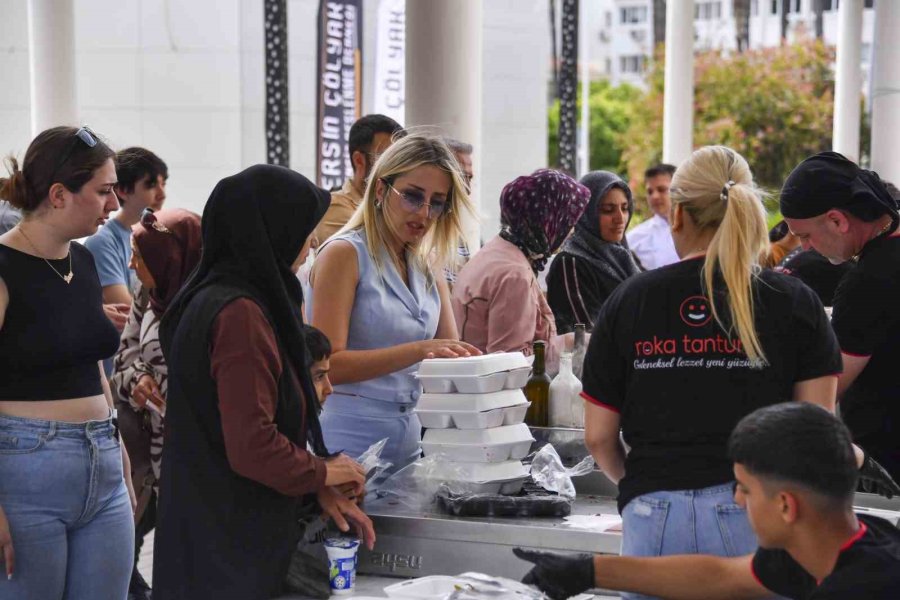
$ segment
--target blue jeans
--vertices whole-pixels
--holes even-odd
[[[695,490],[663,491],[639,496],[628,503],[623,512],[623,534],[622,555],[648,557],[681,554],[709,554],[728,557],[745,555],[754,552],[757,547],[757,539],[749,524],[745,511],[734,502],[732,483]],[[651,600],[650,596],[623,592],[622,597],[631,600]]]
[[[0,504],[9,522],[15,557],[13,580],[0,577],[0,600],[125,600],[133,565],[134,525],[130,501],[123,477],[120,444],[110,419],[77,424],[0,416]]]

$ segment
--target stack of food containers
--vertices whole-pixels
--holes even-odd
[[[529,472],[521,461],[528,453],[534,440],[527,425],[523,423],[529,404],[521,390],[527,381],[531,370],[530,364],[521,352],[491,354],[465,358],[424,360],[417,375],[424,389],[416,410],[423,427],[427,429],[422,442],[424,456],[440,455],[446,458],[437,465],[435,476],[460,483],[464,489],[477,493],[517,494]]]

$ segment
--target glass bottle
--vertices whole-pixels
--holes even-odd
[[[537,427],[548,427],[549,415],[549,391],[551,380],[545,369],[545,341],[535,341],[533,345],[534,361],[531,375],[524,389],[525,396],[531,403],[526,415],[526,421],[529,425]]]
[[[585,338],[586,326],[582,323],[576,323],[574,329],[574,342],[572,362],[572,369],[575,376],[581,381],[583,372],[583,366],[586,350]]]
[[[579,416],[575,413],[576,403],[581,403],[580,394],[582,387],[581,383],[572,372],[572,361],[573,355],[569,353],[562,353],[560,357],[560,369],[558,375],[551,381],[549,392],[549,423],[551,427],[565,427],[570,428],[579,427]]]

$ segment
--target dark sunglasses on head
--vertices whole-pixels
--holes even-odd
[[[397,191],[386,178],[381,180],[402,199],[404,210],[411,213],[418,213],[424,205],[428,207],[428,217],[431,219],[436,219],[451,212],[451,207],[449,201],[434,201],[433,198],[431,203],[426,203],[424,194],[416,190],[410,190],[403,192]]]
[[[162,233],[172,234],[170,230],[158,221],[157,217],[151,208],[147,207],[142,211],[140,221],[141,225],[147,229],[152,229]]]
[[[57,163],[50,181],[53,182],[56,175],[59,170],[68,160],[77,146],[79,141],[89,148],[94,148],[98,143],[97,136],[86,125],[77,130],[62,156],[62,159]]]

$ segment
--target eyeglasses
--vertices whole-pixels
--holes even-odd
[[[159,221],[152,208],[147,207],[142,211],[140,221],[141,225],[147,229],[153,229],[159,232],[164,233],[171,234],[171,231],[161,223]]]
[[[428,218],[433,219],[440,218],[442,215],[450,213],[452,209],[448,201],[434,201],[433,198],[431,203],[426,203],[425,197],[422,193],[415,190],[411,190],[403,192],[396,190],[387,180],[381,179],[385,184],[402,199],[404,210],[411,213],[416,213],[420,211],[424,205],[428,207]]]
[[[86,125],[76,131],[73,138],[69,143],[65,152],[63,153],[62,158],[57,164],[50,179],[51,183],[54,182],[56,174],[59,170],[67,161],[71,156],[76,147],[79,140],[89,148],[94,148],[98,143],[97,136]]]

